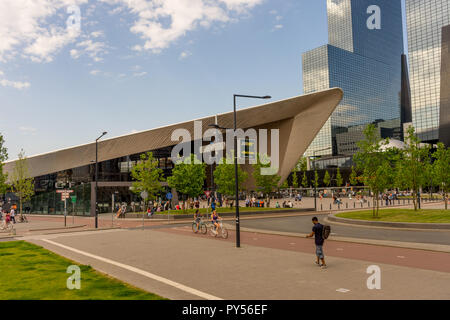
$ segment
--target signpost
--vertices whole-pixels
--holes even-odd
[[[67,224],[67,220],[66,222],[67,216],[67,200],[69,197],[71,195],[69,194],[75,192],[72,190],[56,190],[56,192],[61,194],[61,201],[64,201],[64,225],[66,228]]]

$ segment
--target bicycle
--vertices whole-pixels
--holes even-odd
[[[199,221],[195,220],[192,224],[192,229],[194,233],[198,233],[200,230],[201,234],[207,234],[207,226],[202,217],[200,217]]]
[[[228,237],[228,231],[223,225],[222,220],[221,220],[217,222],[219,226],[218,225],[218,230],[214,230],[214,226],[213,224],[209,230],[211,236],[216,237],[219,235],[219,230],[220,232],[220,234],[223,239],[227,239]]]
[[[2,221],[4,222],[0,225],[0,230],[3,230],[12,231],[14,228],[13,224],[10,222],[6,223],[6,221]]]
[[[20,214],[17,218],[17,223],[28,223],[28,221],[27,217],[23,214],[21,216]]]

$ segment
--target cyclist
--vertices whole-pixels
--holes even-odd
[[[211,221],[214,226],[214,230],[217,234],[217,231],[219,227],[218,221],[220,218],[216,211],[217,210],[214,210],[211,215]]]
[[[194,221],[196,222],[197,226],[197,230],[198,230],[200,222],[201,222],[201,216],[199,212],[199,209],[196,209],[194,216]]]

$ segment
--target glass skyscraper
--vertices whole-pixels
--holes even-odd
[[[439,138],[440,105],[441,73],[441,56],[442,28],[450,23],[450,0],[406,0],[406,9],[408,32],[408,39],[412,104],[413,116],[413,124],[421,140],[429,142],[436,142]]]
[[[345,156],[350,157],[357,151],[357,142],[363,138],[363,128],[370,123],[377,124],[380,136],[400,138],[401,134],[400,113],[401,81],[401,65],[403,49],[403,34],[401,0],[327,0],[329,44],[302,54],[304,94],[332,87],[341,87],[344,91],[344,97],[341,103],[306,152],[306,156],[321,155]],[[380,28],[371,26],[375,5],[379,14],[376,18]],[[342,161],[334,164],[340,166],[345,165]]]

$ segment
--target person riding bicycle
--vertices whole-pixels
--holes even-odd
[[[197,228],[199,228],[199,225],[201,221],[201,216],[199,212],[199,208],[198,210],[197,208],[194,214],[194,222],[198,223],[197,224]]]
[[[219,223],[218,222],[220,218],[216,211],[217,210],[214,210],[211,215],[211,221],[214,226],[214,231],[218,232],[217,231],[219,227]]]

